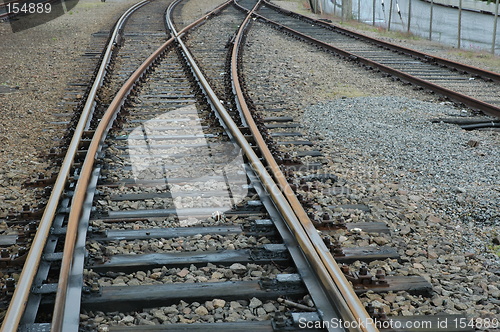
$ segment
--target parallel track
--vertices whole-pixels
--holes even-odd
[[[266,1],[264,5],[254,15],[282,31],[314,44],[354,62],[385,73],[398,79],[427,89],[495,117],[500,117],[500,74],[461,64],[375,39],[322,21],[312,19],[299,14],[284,10]],[[249,11],[252,6],[253,1],[237,1]]]

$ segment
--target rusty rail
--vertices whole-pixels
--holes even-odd
[[[132,90],[135,84],[142,78],[153,63],[165,50],[174,40],[171,38],[152,54],[131,76],[117,94],[102,118],[95,132],[91,143],[88,149],[79,177],[75,190],[71,205],[71,210],[68,218],[67,229],[56,297],[52,321],[52,331],[57,332],[63,332],[63,324],[67,290],[71,265],[73,258],[78,225],[83,207],[88,185],[89,184],[96,156],[109,129],[118,112],[123,105],[125,100]]]
[[[238,69],[238,54],[244,31],[251,17],[255,12],[257,5],[249,13],[246,19],[241,26],[235,39],[232,54],[231,72],[234,91],[239,105],[259,149],[280,189],[297,218],[290,219],[290,226],[301,243],[302,248],[316,269],[316,271],[329,290],[331,298],[339,305],[344,321],[369,321],[370,317],[328,249],[325,245],[294,192],[289,185],[284,175],[273,157],[258,128],[245,101],[239,80]],[[363,331],[378,331],[374,326],[367,325],[359,329]]]
[[[349,295],[343,290],[339,290],[337,285],[332,282],[331,273],[324,273],[325,254],[328,262],[334,261],[321,239],[316,235],[316,239],[305,231],[295,213],[297,213],[276,185],[273,179],[223,106],[202,75],[200,70],[179,36],[184,34],[188,29],[202,23],[206,16],[177,33],[171,22],[167,22],[176,37],[170,39],[152,54],[131,76],[115,97],[101,120],[90,145],[76,186],[71,206],[71,211],[69,216],[62,264],[52,322],[52,331],[63,331],[67,288],[73,256],[77,228],[83,208],[83,204],[97,154],[112,123],[137,81],[141,80],[147,70],[165,51],[167,47],[175,41],[182,47],[194,71],[197,75],[201,83],[206,89],[209,98],[251,162],[252,166],[263,182],[266,189],[276,203],[288,222],[293,227],[293,231],[302,247],[308,254],[311,264],[315,265],[318,270],[323,270],[320,277],[325,284],[329,292],[334,293],[337,300],[342,301]],[[341,309],[344,318],[354,321],[363,316],[355,307],[355,315],[350,314],[353,309],[349,306],[349,309]],[[167,17],[169,17],[174,4],[173,2],[167,11]],[[369,328],[361,331],[377,331]],[[293,193],[288,186],[289,193]],[[359,329],[352,329],[353,332]],[[366,319],[370,318],[366,314]]]
[[[174,38],[170,38],[144,61],[129,78],[118,92],[109,106],[102,118],[95,132],[89,147],[77,182],[72,200],[70,213],[68,218],[67,229],[64,248],[53,314],[51,331],[56,332],[64,332],[64,313],[66,309],[66,300],[71,267],[74,256],[74,252],[78,226],[93,168],[97,154],[117,114],[123,105],[126,99],[134,88],[135,84],[141,80],[149,69],[162,55],[170,45],[174,42]],[[181,30],[181,33],[185,33],[191,28],[200,24],[210,15],[230,3],[232,0],[215,9],[212,13],[203,17]]]
[[[216,15],[222,10],[229,5],[235,1],[233,0],[229,0],[214,9],[197,20],[191,23],[180,31],[178,37],[182,37],[185,33],[194,28],[201,25],[212,16]],[[166,15],[166,19],[168,23],[168,21],[169,13],[167,13]],[[173,24],[172,22],[172,26],[173,28]]]
[[[247,108],[247,113],[245,117],[246,122],[253,128],[252,133],[261,151],[269,164],[274,163],[275,167],[271,167],[274,176],[271,176],[220,101],[206,81],[197,65],[177,33],[172,23],[169,23],[169,27],[173,32],[182,48],[191,66],[196,73],[209,97],[227,127],[247,157],[253,169],[259,177],[267,191],[284,217],[309,261],[315,268],[318,275],[336,307],[341,312],[342,318],[348,321],[371,321],[369,316],[327,248],[324,244],[295,195],[284,179],[284,177],[267,147],[254,122]],[[235,64],[238,52],[238,43],[235,42],[232,55],[233,59],[232,73],[233,83],[239,86]],[[243,31],[251,16],[249,14],[240,27],[236,40],[240,42]],[[358,329],[352,327],[349,331],[378,331],[372,325]],[[239,95],[239,105],[246,105],[240,90]],[[273,178],[280,180],[278,188]],[[166,16],[170,16],[171,8],[170,6]],[[284,185],[281,181],[285,181]]]
[[[94,83],[92,87],[71,141],[51,193],[34,238],[23,269],[19,279],[1,328],[0,332],[16,331],[18,327],[23,314],[27,301],[41,258],[47,237],[48,237],[53,220],[69,176],[80,142],[82,136],[88,125],[94,107],[98,89],[100,88],[104,79],[118,35],[118,31],[131,13],[142,6],[149,2],[149,0],[143,0],[130,8],[119,20],[108,45],[105,54]]]

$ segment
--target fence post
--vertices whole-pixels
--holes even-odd
[[[493,30],[493,36],[491,53],[494,54],[495,54],[496,35],[497,31],[497,22],[499,7],[499,0],[496,0],[495,13],[494,25]]]
[[[344,13],[345,9],[344,8],[345,4],[345,0],[341,0],[341,14],[340,12],[341,19],[341,23],[343,23],[344,19]]]
[[[459,0],[459,6],[458,23],[458,41],[457,46],[459,50],[461,47],[461,28],[462,10],[462,0]]]
[[[433,16],[433,12],[434,2],[435,1],[431,0],[430,11],[430,18],[429,35],[429,40],[432,40],[432,30]]]
[[[375,14],[376,0],[373,0],[373,5],[372,20],[372,25],[375,26]]]
[[[310,3],[312,13],[316,13],[316,0],[309,0],[309,5]]]
[[[411,16],[411,4],[412,0],[408,0],[408,18],[407,23],[408,21],[407,29],[408,34],[410,32]]]
[[[387,30],[390,31],[391,21],[392,17],[393,1],[394,0],[390,0],[389,14]]]

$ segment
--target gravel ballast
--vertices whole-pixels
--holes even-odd
[[[494,131],[465,131],[456,125],[430,121],[436,118],[454,118],[471,115],[469,111],[440,100],[438,96],[383,78],[378,74],[348,63],[277,32],[259,23],[255,23],[248,37],[244,57],[245,78],[254,102],[282,101],[278,104],[284,111],[276,112],[260,107],[264,116],[291,116],[304,127],[300,129],[324,155],[322,172],[338,176],[337,186],[342,189],[338,194],[304,193],[321,205],[364,204],[370,207],[371,213],[353,213],[345,211],[332,211],[353,222],[380,221],[386,223],[391,231],[391,238],[375,233],[341,231],[334,236],[345,246],[358,245],[386,245],[394,247],[401,256],[401,261],[393,260],[376,261],[367,265],[372,272],[380,268],[388,275],[421,275],[433,285],[430,296],[415,296],[405,292],[376,294],[371,292],[361,296],[361,301],[382,309],[389,315],[405,316],[412,315],[464,314],[471,319],[484,318],[500,318],[500,295],[496,290],[500,275],[499,258],[493,251],[500,221],[498,174],[500,136]],[[432,49],[432,44],[424,41],[417,47],[436,54],[448,54],[441,48]],[[350,265],[353,271],[363,265],[360,261]],[[477,62],[479,57],[463,61]],[[285,147],[288,152],[293,153],[293,147]]]
[[[498,257],[490,251],[500,223],[498,171],[496,167],[500,153],[500,137],[497,132],[483,131],[468,132],[461,130],[455,125],[429,122],[436,117],[459,115],[461,110],[445,105],[423,102],[403,97],[386,97],[347,98],[318,104],[307,109],[303,118],[311,135],[321,141],[322,151],[332,156],[331,170],[350,185],[352,194],[347,196],[351,204],[364,202],[371,206],[374,217],[387,223],[395,235],[391,240],[405,262],[401,264],[394,261],[374,262],[369,265],[381,267],[387,272],[421,275],[433,283],[433,295],[430,299],[412,300],[410,295],[396,296],[392,294],[367,294],[361,299],[383,308],[392,315],[430,314],[445,313],[454,314],[465,313],[472,318],[498,318],[500,299],[495,285],[499,279]],[[468,145],[470,141],[480,142],[475,148]]]

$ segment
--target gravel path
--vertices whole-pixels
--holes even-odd
[[[319,134],[321,139],[335,142],[332,147],[339,146],[348,151],[358,151],[369,163],[369,169],[375,170],[383,177],[395,179],[409,191],[424,194],[439,204],[444,204],[448,206],[443,212],[449,216],[454,215],[466,222],[474,222],[492,225],[500,222],[500,216],[497,204],[500,198],[498,171],[497,167],[500,154],[500,136],[497,132],[485,131],[465,131],[458,129],[456,125],[441,123],[430,123],[431,119],[438,117],[460,116],[460,111],[449,106],[422,102],[402,97],[363,97],[337,100],[311,107],[303,115],[310,132]],[[479,142],[479,146],[471,147],[471,142]]]

